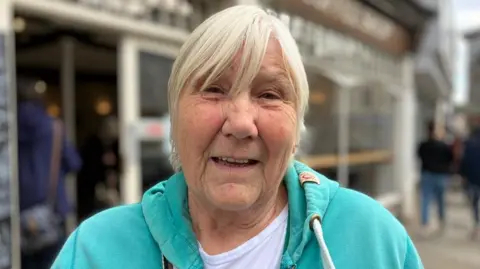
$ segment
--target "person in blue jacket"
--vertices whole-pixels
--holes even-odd
[[[287,27],[274,16],[255,6],[234,6],[212,16],[195,29],[182,47],[172,69],[168,91],[172,146],[171,162],[177,173],[167,180],[156,185],[145,193],[141,202],[107,210],[83,222],[70,237],[55,261],[53,268],[143,268],[210,269],[265,268],[414,269],[423,267],[414,245],[404,228],[391,213],[374,200],[360,193],[343,187],[293,159],[300,142],[309,95],[307,77],[298,48]]]
[[[464,177],[467,184],[467,189],[469,194],[474,220],[474,228],[472,234],[472,238],[475,239],[480,236],[480,212],[479,208],[480,196],[480,117],[479,117],[473,127],[469,138],[464,142],[463,154],[460,166],[460,174]]]
[[[25,210],[46,202],[49,197],[50,190],[49,190],[51,178],[50,173],[53,137],[53,123],[54,119],[48,114],[43,104],[41,96],[35,92],[34,88],[36,81],[30,78],[22,77],[17,80],[18,90],[18,105],[17,110],[18,128],[18,152],[19,198],[21,213]],[[64,224],[67,215],[71,209],[68,200],[65,184],[65,175],[72,172],[78,171],[81,165],[81,160],[74,147],[63,137],[63,143],[60,162],[60,168],[56,193],[55,196],[55,210],[62,219]],[[34,253],[22,253],[22,268],[26,269],[33,268],[38,269],[49,268],[58,252],[64,243],[63,239],[54,245],[48,246]]]

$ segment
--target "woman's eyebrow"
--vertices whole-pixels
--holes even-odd
[[[253,82],[253,84],[257,85],[266,84],[274,84],[279,85],[285,87],[291,87],[292,85],[291,81],[289,79],[284,71],[277,71],[275,72],[260,72],[256,77]]]
[[[195,79],[194,87],[198,89],[202,88],[203,87],[207,87],[211,85],[205,85],[209,76],[211,75],[211,71],[208,72],[201,76],[197,76]],[[215,83],[224,83],[227,81],[228,81],[224,74],[222,74],[217,78],[213,78],[212,82],[211,80],[210,83],[210,84]]]

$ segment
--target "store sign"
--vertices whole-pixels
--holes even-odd
[[[164,10],[169,12],[178,13],[184,15],[188,15],[192,12],[192,8],[190,4],[185,0],[168,0],[150,1],[146,0],[126,1],[119,0],[115,1],[82,0],[75,0],[80,4],[89,6],[98,9],[114,13],[120,13],[124,15],[133,16],[140,16],[148,14],[156,13],[160,10]]]
[[[380,49],[392,54],[400,54],[409,50],[411,43],[410,37],[407,31],[398,24],[369,8],[353,0],[273,0],[271,4],[274,8],[294,14],[302,17],[313,22],[321,24],[340,32],[348,34]]]
[[[359,3],[348,0],[303,0],[303,3],[312,7],[316,10],[328,13],[337,20],[346,25],[353,28],[357,28],[358,30],[369,34],[378,39],[383,40],[390,38],[394,31],[396,25],[391,21],[380,16],[365,8]]]

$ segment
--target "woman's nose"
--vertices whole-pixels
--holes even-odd
[[[255,106],[248,94],[241,94],[235,97],[225,106],[224,111],[226,118],[223,126],[222,131],[224,135],[234,137],[238,139],[243,139],[254,138],[258,136],[258,130],[256,125],[256,121],[258,110]]]

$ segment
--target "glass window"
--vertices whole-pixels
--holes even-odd
[[[392,96],[384,90],[373,87],[370,88],[354,89],[362,92],[363,99],[362,110],[351,111],[350,120],[350,147],[351,151],[358,151],[379,149],[386,150],[390,150],[393,142],[393,132],[392,134],[393,124],[394,100]],[[350,103],[352,106],[359,100],[355,98],[351,98]]]
[[[335,160],[338,152],[338,115],[337,96],[333,82],[326,78],[318,75],[319,76],[309,76],[310,88],[310,92],[309,109],[305,119],[305,123],[308,131],[308,136],[303,139],[300,148],[302,154],[300,158],[314,169],[333,179],[337,178],[336,177],[337,164]]]
[[[352,90],[359,91],[360,96],[365,96],[364,100],[356,98],[354,94],[350,94],[350,103],[353,107],[356,102],[362,102],[362,109],[354,111],[350,111],[349,132],[349,187],[350,187],[374,197],[389,192],[395,191],[395,186],[392,161],[393,156],[394,128],[394,118],[395,100],[389,93],[378,87],[371,86]]]
[[[168,100],[167,96],[168,86],[168,81],[174,60],[160,55],[142,51],[139,56],[139,73],[140,95],[140,113],[141,117],[160,117],[164,115],[168,112]]]
[[[337,154],[338,134],[338,122],[337,103],[333,83],[327,79],[319,76],[309,78],[310,84],[310,93],[309,110],[305,120],[310,136],[311,141],[316,143],[311,143],[308,150],[308,155],[312,154],[316,155],[323,154]]]

